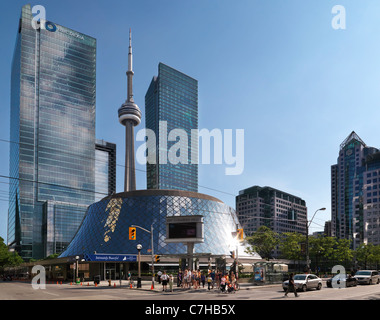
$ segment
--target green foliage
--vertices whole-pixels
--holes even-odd
[[[346,239],[338,239],[334,237],[326,237],[322,236],[318,237],[309,236],[309,253],[310,259],[315,262],[317,266],[322,262],[334,264],[353,265],[356,263],[362,268],[366,268],[370,266],[378,269],[380,265],[380,245],[367,244],[363,244],[354,251],[350,249],[350,240]],[[251,236],[246,239],[249,245],[248,253],[256,252],[264,258],[269,260],[277,246],[282,255],[282,258],[297,261],[306,260],[306,236],[299,233],[293,232],[278,234],[274,232],[266,226],[262,226]]]
[[[289,232],[287,233],[283,233],[281,239],[279,246],[279,250],[280,250],[284,258],[291,260],[300,260],[304,258],[303,248],[303,244],[305,244],[306,240],[305,236],[299,233],[293,232]]]
[[[362,268],[367,269],[368,264],[369,265],[374,265],[378,266],[380,263],[380,245],[374,246],[376,245],[370,244],[362,244],[355,250],[354,255],[356,260],[358,264],[362,266]]]
[[[1,269],[8,266],[16,266],[22,263],[23,263],[23,259],[19,256],[17,252],[10,252],[9,253],[8,248],[4,242],[4,239],[0,237],[0,269]]]
[[[343,262],[348,261],[352,261],[353,257],[353,252],[350,248],[350,240],[346,239],[337,239],[333,238],[335,239],[335,244],[333,252],[332,257],[333,260]]]
[[[279,240],[278,238],[278,234],[274,232],[266,226],[262,226],[251,236],[246,238],[246,240],[251,247],[246,250],[248,254],[249,253],[257,252],[262,258],[269,260],[272,256],[274,250],[278,244]]]

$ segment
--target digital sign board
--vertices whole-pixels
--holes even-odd
[[[196,215],[192,216],[177,216],[167,217],[166,222],[166,242],[193,242],[195,243],[204,241],[203,228],[203,216]]]

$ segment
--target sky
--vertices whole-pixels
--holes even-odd
[[[199,90],[199,129],[244,130],[244,171],[239,175],[225,175],[225,169],[230,166],[224,160],[222,164],[200,164],[199,169],[199,192],[214,196],[235,209],[235,197],[241,190],[255,185],[272,187],[300,197],[306,201],[309,218],[322,206],[327,209],[317,213],[310,227],[311,232],[323,230],[324,222],[331,219],[330,168],[337,160],[340,143],[354,130],[368,146],[380,148],[380,41],[380,2],[376,0],[349,1],[262,0],[118,0],[40,1],[29,4],[45,6],[48,20],[91,36],[97,39],[97,76],[96,137],[117,144],[117,192],[123,191],[125,131],[118,121],[117,111],[126,98],[126,78],[128,46],[128,30],[132,29],[133,45],[134,99],[143,113],[142,123],[135,131],[145,128],[145,94],[152,79],[158,73],[158,63],[162,62],[198,80]],[[0,39],[0,176],[9,176],[9,148],[10,130],[10,72],[21,7],[28,3],[20,0],[3,0]],[[0,178],[0,237],[7,239],[8,178]],[[344,6],[346,15],[345,29],[334,29],[332,23],[337,14],[331,12],[335,5]],[[146,189],[145,165],[136,164],[137,189]],[[135,142],[137,149],[142,142]]]

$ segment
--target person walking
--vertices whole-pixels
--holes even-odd
[[[162,273],[160,269],[157,273],[158,279],[158,283],[161,284],[161,279]]]
[[[224,274],[221,276],[220,283],[220,288],[222,292],[225,292],[226,288],[227,280],[226,276]]]
[[[181,270],[180,269],[177,275],[177,287],[181,287],[182,285],[182,279],[183,275]]]
[[[172,274],[170,274],[169,279],[169,287],[171,292],[173,292],[173,286],[174,278]]]
[[[298,297],[297,291],[294,281],[293,277],[293,273],[291,273],[289,279],[289,283],[287,289],[285,293],[285,297],[287,297],[288,293],[293,290],[295,297]]]
[[[212,289],[214,289],[215,281],[215,271],[214,268],[211,272],[210,277],[211,275],[212,282],[211,280],[212,285]]]
[[[212,281],[213,281],[210,273],[207,278],[208,288],[209,291],[211,289]]]
[[[205,285],[206,277],[203,271],[201,274],[201,280],[202,286],[204,289]]]
[[[161,278],[163,289],[163,291],[166,292],[167,286],[169,280],[169,276],[165,273],[167,272],[165,270],[161,276]]]

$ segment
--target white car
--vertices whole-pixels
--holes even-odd
[[[313,288],[320,290],[322,287],[322,279],[313,274],[298,274],[293,277],[293,279],[297,290],[299,290],[306,291]],[[286,291],[288,287],[289,283],[289,281],[287,280],[283,282],[283,290]]]
[[[361,270],[356,272],[355,277],[357,280],[359,284],[379,284],[380,282],[380,276],[378,271],[374,270]]]

